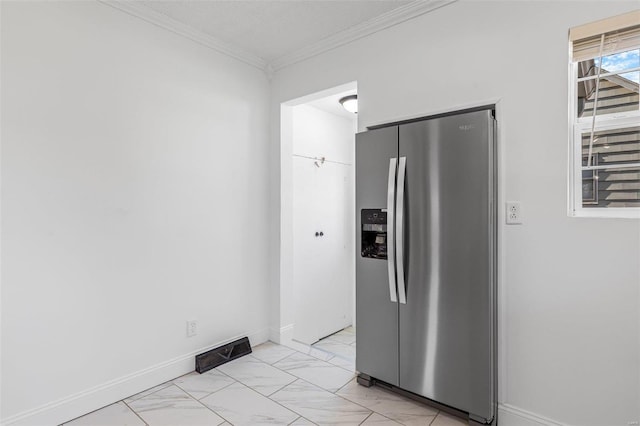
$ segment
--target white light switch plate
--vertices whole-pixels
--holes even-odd
[[[505,211],[506,224],[522,224],[522,211],[521,202],[506,202],[506,213]]]

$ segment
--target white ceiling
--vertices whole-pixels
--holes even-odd
[[[355,122],[357,115],[346,110],[342,106],[338,101],[345,96],[357,94],[357,90],[353,89],[316,100],[306,103],[306,105],[314,107],[350,120]]]
[[[254,55],[269,63],[359,26],[379,20],[410,8],[418,9],[412,3],[417,4],[421,8],[432,0],[234,0],[144,0],[132,2],[119,2],[133,4],[137,9],[146,8],[156,14],[160,14],[224,43]]]

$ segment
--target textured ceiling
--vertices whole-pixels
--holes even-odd
[[[136,2],[217,39],[253,53],[268,62],[299,50],[330,36],[350,28],[412,2],[411,0],[246,0],[156,0]]]

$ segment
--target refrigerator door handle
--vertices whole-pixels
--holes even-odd
[[[400,304],[407,304],[404,274],[404,193],[406,170],[406,157],[400,157],[399,161],[397,185],[396,210],[396,239],[395,243],[396,247],[396,258],[397,284],[399,299]]]
[[[396,280],[395,257],[394,243],[395,243],[394,233],[395,229],[394,213],[396,173],[397,163],[397,158],[391,158],[389,164],[388,186],[387,203],[387,248],[388,274],[390,298],[391,302],[397,302]]]

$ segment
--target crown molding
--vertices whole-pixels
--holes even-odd
[[[453,3],[458,0],[417,0],[328,37],[301,49],[285,55],[270,62],[255,54],[223,41],[147,7],[135,1],[127,0],[97,0],[104,4],[190,39],[205,46],[262,70],[269,78],[278,70],[288,66],[323,53],[427,13]]]
[[[390,11],[386,13],[328,37],[292,53],[285,55],[270,62],[269,64],[272,70],[275,71],[304,60],[352,42],[356,40],[401,23],[424,14],[453,3],[458,0],[416,0],[406,5]]]
[[[190,26],[189,26],[134,1],[116,0],[97,0],[104,4],[120,10],[126,13],[190,39],[198,43],[248,64],[265,71],[268,63],[261,57],[231,44],[224,42]]]

